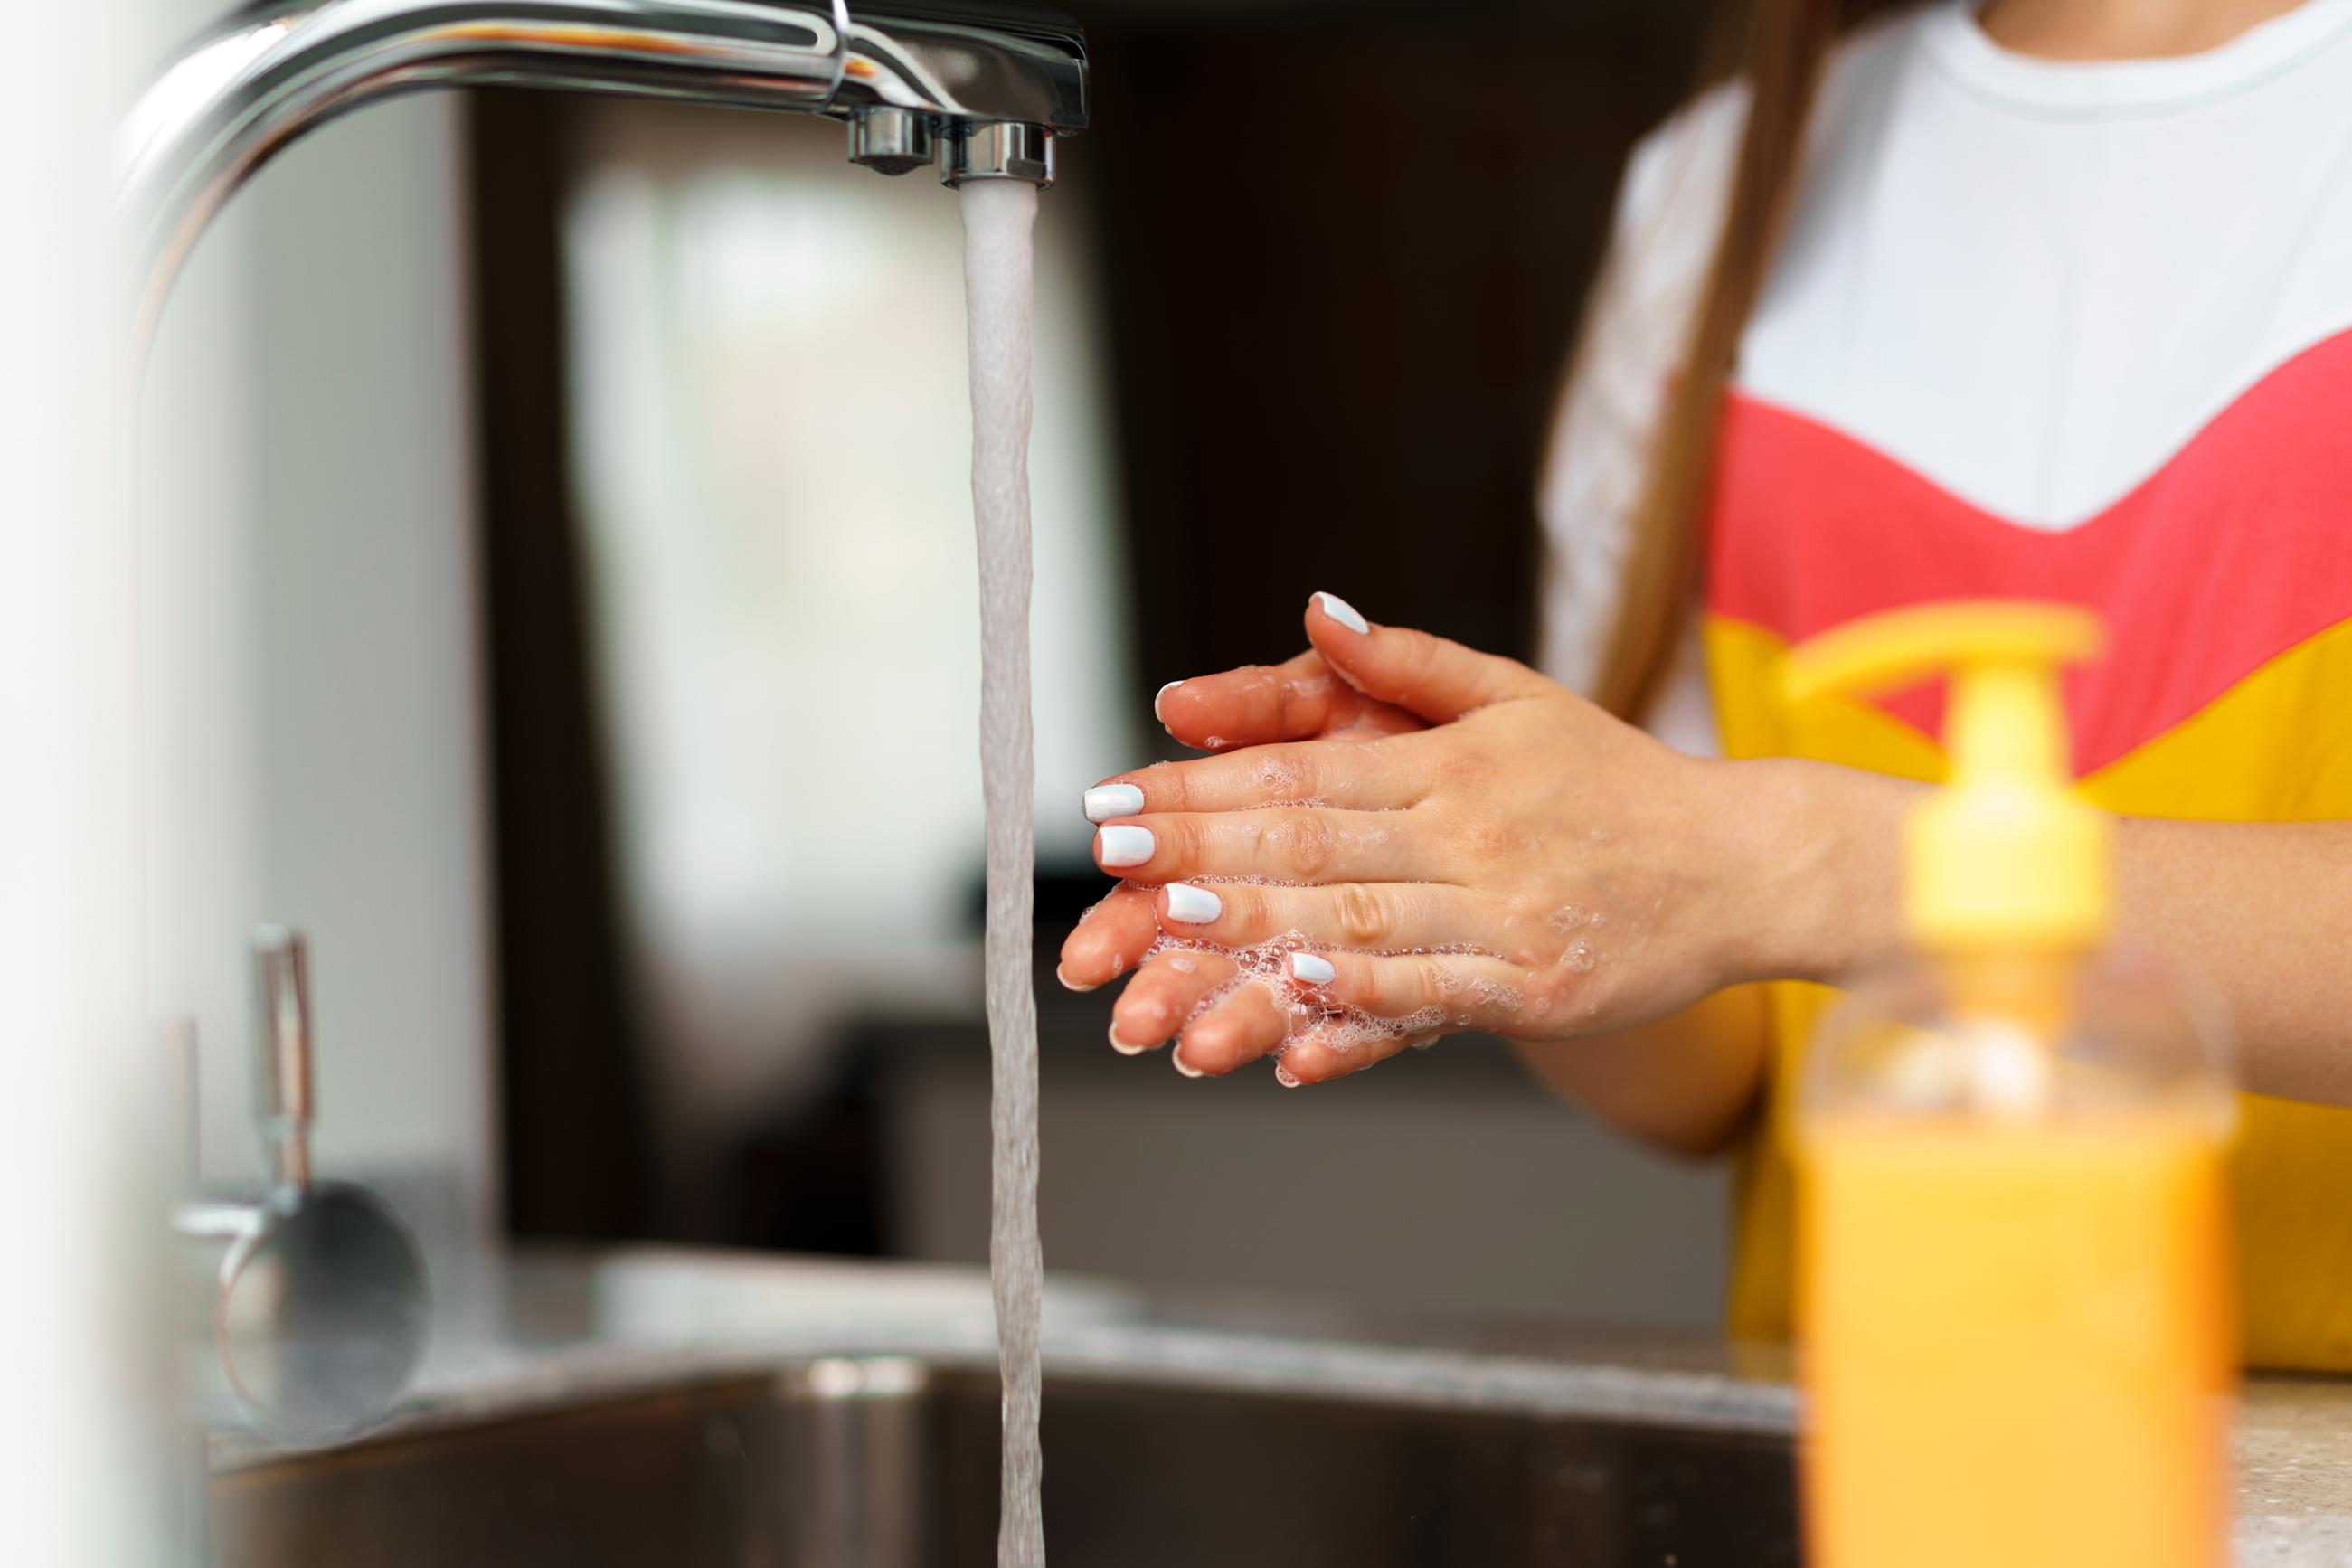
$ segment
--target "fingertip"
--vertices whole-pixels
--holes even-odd
[[[1141,815],[1145,809],[1144,793],[1139,786],[1129,784],[1113,784],[1095,786],[1085,791],[1082,799],[1083,815],[1088,822],[1098,826],[1122,818]]]
[[[1403,710],[1427,723],[1443,724],[1507,698],[1533,696],[1555,684],[1522,664],[1476,651],[1413,627],[1371,626],[1341,601],[1339,605],[1355,618],[1351,622],[1323,603],[1332,596],[1319,594],[1316,602],[1328,626],[1308,619],[1309,634],[1335,673],[1366,698]]]
[[[1167,721],[1161,708],[1168,694],[1184,684],[1182,679],[1167,682],[1155,695],[1153,705],[1154,716],[1165,726]]]
[[[1181,1031],[1180,1041],[1188,1067],[1197,1068],[1202,1076],[1224,1076],[1281,1047],[1286,1022],[1273,994],[1263,986],[1253,984]]]
[[[1149,899],[1115,893],[1096,908],[1097,911],[1065,938],[1056,967],[1056,978],[1072,991],[1091,991],[1120,978],[1139,963],[1160,933],[1156,909]]]
[[[1344,1074],[1345,1068],[1328,1047],[1311,1038],[1300,1037],[1290,1041],[1277,1062],[1276,1077],[1288,1089],[1318,1084]]]
[[[1357,667],[1381,658],[1384,645],[1369,621],[1345,601],[1327,593],[1318,592],[1310,601],[1311,607],[1321,616],[1321,626],[1313,614],[1307,618],[1307,632],[1330,674],[1360,699],[1376,698],[1367,683],[1366,674]]]
[[[1165,885],[1161,896],[1165,918],[1169,922],[1198,928],[1212,924],[1222,917],[1224,908],[1223,899],[1210,888],[1180,882]]]
[[[1330,593],[1319,591],[1313,595],[1312,603],[1324,616],[1337,625],[1360,636],[1370,635],[1371,627],[1366,618],[1348,602]]]
[[[1098,827],[1096,837],[1095,849],[1097,865],[1107,871],[1127,871],[1149,864],[1157,853],[1157,839],[1151,829],[1139,824],[1116,823]]]
[[[1210,1018],[1202,1020],[1181,1031],[1171,1046],[1171,1063],[1182,1076],[1191,1079],[1226,1075],[1239,1063],[1225,1059],[1227,1053],[1221,1048],[1220,1029],[1214,1026],[1213,1014]]]
[[[1328,1037],[1312,1029],[1293,1039],[1284,1054],[1283,1066],[1305,1085],[1328,1082],[1378,1064],[1403,1048],[1400,1042],[1387,1037],[1337,1045]]]

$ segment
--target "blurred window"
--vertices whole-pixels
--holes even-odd
[[[630,932],[662,1045],[672,1113],[772,1094],[845,1013],[971,1005],[978,973],[968,921],[983,843],[977,750],[978,638],[959,202],[928,173],[894,180],[846,164],[841,128],[825,121],[600,104],[565,220],[575,482],[587,542]],[[1032,468],[1037,571],[1033,618],[1041,860],[1085,857],[1078,791],[1137,758],[1126,700],[1124,609],[1103,369],[1076,192],[1056,188],[1042,205]]]

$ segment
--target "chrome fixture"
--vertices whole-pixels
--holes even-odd
[[[382,1421],[402,1394],[424,1351],[429,1322],[425,1273],[416,1245],[390,1206],[362,1186],[312,1179],[309,1136],[316,1101],[308,945],[299,931],[265,926],[254,937],[257,1020],[257,1122],[264,1150],[267,1186],[260,1202],[191,1201],[178,1210],[173,1229],[194,1243],[227,1244],[213,1274],[210,1333],[237,1414],[272,1440],[300,1447],[351,1437]],[[183,1023],[172,1031],[188,1168],[193,1183],[194,1065],[193,1026]]]
[[[887,175],[900,175],[933,163],[936,154],[932,116],[914,110],[889,107],[873,107],[856,111],[850,118],[849,161]]]
[[[948,185],[956,186],[971,179],[1003,178],[1027,180],[1043,187],[1051,185],[1054,173],[1053,134],[1038,125],[1013,121],[957,122],[949,125],[942,153],[942,178]]]
[[[280,927],[265,927],[255,938],[259,1054],[257,1085],[258,1126],[266,1155],[270,1198],[275,1206],[290,1207],[310,1191],[311,1179],[309,1137],[314,1105],[311,1016],[307,942],[298,933]]]
[[[131,231],[142,342],[181,263],[227,198],[282,148],[315,126],[384,97],[453,86],[517,85],[823,114],[848,121],[850,159],[892,174],[927,165],[938,146],[948,148],[947,184],[985,177],[1052,183],[1054,138],[1085,130],[1087,70],[1083,29],[1065,12],[1008,0],[278,0],[239,9],[181,54],[138,101],[118,134],[118,189]]]

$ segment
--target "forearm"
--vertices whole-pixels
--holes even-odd
[[[1678,1153],[1696,1156],[1719,1152],[1744,1121],[1762,1085],[1768,1055],[1763,992],[1757,986],[1738,986],[1720,992],[1672,1016],[1614,1035],[1586,1040],[1514,1043],[1523,1064],[1552,1090],[1637,1138]]]
[[[2119,941],[2158,953],[2177,969],[2215,986],[2228,1004],[2239,1040],[2243,1087],[2284,1098],[2352,1106],[2352,967],[2344,952],[2352,933],[2352,823],[2248,824],[2125,818],[2117,835]],[[1749,976],[1837,980],[1900,941],[1896,910],[1900,821],[1919,786],[1848,769],[1799,763],[1759,793],[1765,841],[1778,847],[1746,879],[1769,891],[1748,912]],[[1754,914],[1776,902],[1801,913],[1783,925],[1791,941],[1777,944]]]
[[[2352,965],[2346,950],[2352,938],[2352,823],[2244,824],[2126,818],[2119,837],[2119,896],[2125,941],[2153,949],[2181,969],[2217,986],[2227,1002],[2240,1039],[2242,1085],[2258,1094],[2352,1106]]]
[[[2119,941],[2159,954],[2178,970],[2219,988],[2239,1037],[2242,1083],[2252,1091],[2298,1100],[2352,1106],[2352,968],[2344,950],[2352,934],[2352,822],[2251,824],[2125,818],[2117,835]],[[1804,914],[1786,924],[1792,941],[1776,945],[1750,918],[1751,975],[1832,981],[1899,942],[1895,899],[1900,818],[1918,787],[1851,770],[1798,763],[1782,784],[1784,805],[1760,816],[1783,848],[1778,873],[1769,860],[1748,879],[1782,902]]]
[[[2352,823],[2237,824],[2126,818],[2118,831],[2119,937],[2216,987],[2228,1005],[2242,1051],[2241,1081],[2255,1093],[2352,1106],[2352,966],[2344,951],[2352,932]],[[1918,786],[1838,767],[1785,764],[1724,764],[1750,771],[1742,790],[1758,806],[1742,833],[1750,865],[1728,931],[1719,980],[1792,978],[1834,981],[1898,944],[1896,891],[1900,819]],[[1670,1017],[1601,1038],[1520,1045],[1520,1058],[1549,1087],[1633,1135],[1679,1152],[1706,1153],[1728,1138],[1760,1088],[1768,1054],[1760,990],[1736,985]]]

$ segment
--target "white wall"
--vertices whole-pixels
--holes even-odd
[[[310,932],[320,1034],[318,1155],[323,1171],[378,1180],[425,1230],[436,1255],[448,1229],[479,1228],[491,1205],[490,1002],[481,721],[478,705],[458,101],[435,96],[381,105],[328,127],[283,154],[235,203],[194,258],[159,333],[142,429],[151,823],[150,996],[155,1015],[193,1014],[205,1042],[205,1173],[215,1181],[253,1176],[246,933],[257,921],[283,920]]]

